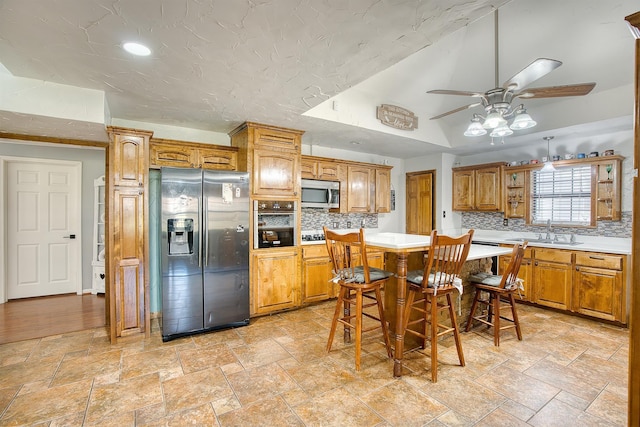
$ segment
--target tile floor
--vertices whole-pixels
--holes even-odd
[[[193,336],[162,343],[156,324],[150,339],[131,337],[111,346],[103,328],[0,345],[0,425],[75,426],[178,426],[189,425],[230,426],[570,426],[626,426],[628,330],[527,306],[519,306],[525,341],[518,342],[512,331],[505,331],[499,349],[493,346],[492,337],[484,328],[462,334],[467,367],[460,367],[450,339],[440,345],[438,384],[430,383],[429,356],[417,350],[407,354],[403,379],[392,378],[392,362],[386,358],[378,331],[370,332],[365,340],[362,372],[355,372],[352,347],[337,339],[330,355],[324,352],[334,301],[330,301],[300,310],[256,319],[247,327]]]

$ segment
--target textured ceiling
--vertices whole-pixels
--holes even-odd
[[[442,150],[465,152],[482,149],[458,138],[471,114],[460,113],[434,124],[428,117],[470,102],[466,99],[445,99],[424,93],[430,89],[486,90],[493,86],[493,10],[502,5],[501,48],[500,69],[504,80],[539,56],[555,55],[566,64],[540,85],[598,82],[593,94],[631,85],[632,41],[623,17],[637,10],[633,0],[566,0],[562,2],[547,0],[480,1],[448,0],[425,1],[261,0],[246,1],[146,0],[0,0],[0,61],[12,75],[103,91],[111,117],[227,133],[246,120],[306,130],[303,142],[404,158]],[[0,122],[3,131],[40,134],[95,139],[95,126],[67,120],[56,124],[55,120],[1,111]],[[420,132],[397,131],[358,117],[369,112],[375,120],[375,106],[385,102],[406,107],[420,115]],[[154,52],[147,58],[134,58],[121,49],[121,43],[130,40],[146,43]],[[339,99],[341,108],[330,114],[302,115],[313,107],[326,110],[332,99]],[[619,108],[607,116],[585,115],[591,122],[620,117]],[[552,118],[568,106],[556,100],[550,108]],[[549,119],[555,129],[580,123],[575,120],[565,123]],[[512,43],[522,41],[526,47],[524,54]],[[590,33],[599,39],[597,46],[586,38]],[[612,95],[620,105],[629,102]]]

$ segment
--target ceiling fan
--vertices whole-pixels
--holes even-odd
[[[539,58],[535,60],[500,86],[498,80],[499,61],[498,54],[498,8],[495,12],[495,83],[496,87],[485,92],[479,92],[439,89],[426,92],[432,94],[457,95],[479,98],[479,101],[432,117],[431,121],[462,111],[479,106],[485,108],[486,116],[474,113],[471,124],[465,133],[466,136],[478,136],[486,134],[488,129],[493,129],[490,135],[500,137],[512,134],[514,130],[526,129],[537,125],[526,112],[524,105],[511,106],[512,101],[518,98],[528,99],[533,98],[548,98],[586,95],[595,87],[595,83],[584,83],[568,85],[534,88],[526,89],[529,85],[562,65],[561,61],[545,58]],[[507,120],[514,118],[511,125],[507,126]]]

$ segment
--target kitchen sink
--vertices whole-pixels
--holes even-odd
[[[566,246],[573,246],[582,244],[584,242],[578,242],[564,241],[549,239],[540,239],[532,238],[528,239],[524,238],[512,238],[504,240],[511,242],[524,242],[526,239],[530,243],[541,243],[557,245]]]

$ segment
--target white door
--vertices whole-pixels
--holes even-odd
[[[7,298],[11,299],[69,293],[81,293],[81,281],[80,230],[81,226],[80,209],[80,184],[81,164],[77,162],[31,159],[15,159],[6,161],[7,197],[6,201],[7,239]]]

